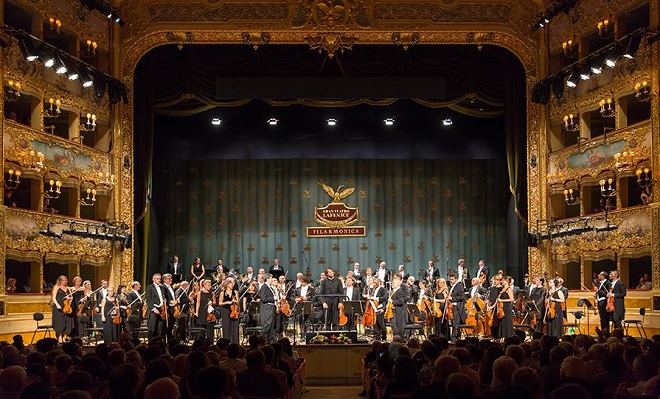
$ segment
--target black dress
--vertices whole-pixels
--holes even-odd
[[[208,311],[208,307],[209,301],[211,301],[213,296],[213,292],[208,292],[200,291],[200,299],[199,314],[197,317],[197,325],[206,329],[206,339],[213,339],[214,327],[215,323],[207,321]]]
[[[106,296],[106,300],[104,308],[102,310],[105,317],[105,322],[103,322],[103,335],[105,343],[118,342],[119,338],[121,324],[113,324],[113,316],[115,316],[116,312],[115,308],[116,297],[114,301],[110,301]]]
[[[435,318],[435,333],[443,336],[448,337],[448,319],[446,315],[445,316],[446,310],[445,303],[441,303],[435,302],[433,307],[439,305],[443,313],[443,317]],[[442,291],[440,293],[436,291],[434,298],[437,300],[445,300],[445,295]]]
[[[83,328],[79,321],[78,310],[78,306],[81,305],[81,301],[84,295],[83,289],[76,291],[72,294],[73,300],[72,305],[74,321],[74,325],[75,327],[71,334],[71,337],[81,336],[83,331],[82,328]]]
[[[198,277],[202,274],[203,270],[203,265],[200,264],[199,266],[194,266],[194,264],[192,270],[193,274],[193,278],[198,279]]]
[[[75,326],[75,322],[74,317],[75,311],[70,315],[64,314],[62,309],[57,309],[57,306],[53,305],[52,318],[52,322],[53,328],[57,336],[64,335],[70,335],[73,330]],[[58,288],[56,295],[56,300],[59,305],[63,307],[63,302],[67,294],[65,291],[60,288]],[[72,310],[75,305],[72,301]]]
[[[560,338],[563,334],[563,312],[561,304],[562,303],[550,301],[550,306],[554,306],[556,314],[555,318],[548,321],[547,326],[547,335],[556,337]],[[552,296],[553,299],[559,299],[557,290]]]
[[[513,315],[512,311],[513,307],[513,302],[503,302],[504,312],[504,318],[499,321],[498,330],[498,336],[501,338],[506,338],[514,334],[513,321]],[[507,291],[501,293],[500,299],[510,299]]]
[[[230,319],[231,309],[231,305],[221,305],[220,310],[222,323],[222,334],[223,338],[229,339],[233,343],[239,343],[239,319]],[[220,302],[224,302],[230,300],[227,296],[227,292],[223,291],[220,296]],[[233,291],[230,295],[234,295]]]

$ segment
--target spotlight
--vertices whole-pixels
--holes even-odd
[[[68,75],[68,79],[72,81],[78,79],[80,75],[79,76],[78,68],[74,66],[73,66],[69,68]]]
[[[335,126],[337,124],[337,120],[333,118],[329,118],[331,119],[327,119],[327,122],[328,126]]]
[[[639,46],[641,42],[641,36],[637,35],[632,35],[634,36],[631,36],[626,47],[626,49],[622,55],[625,58],[629,59],[633,59],[637,50],[638,50]]]
[[[276,118],[272,117],[267,120],[267,124],[271,126],[276,126],[278,124],[278,120]]]
[[[217,126],[221,125],[222,124],[222,120],[219,118],[213,118],[211,122],[212,125]]]
[[[447,127],[454,125],[452,119],[448,118],[446,118],[442,120],[442,126]]]
[[[114,81],[110,81],[109,83],[108,81],[108,96],[111,104],[117,104],[120,100],[121,95],[120,94],[120,90],[119,85],[118,83]]]
[[[591,69],[588,64],[587,66],[586,63],[583,68],[581,70],[579,76],[581,80],[589,80],[591,76]]]
[[[79,77],[82,83],[82,86],[86,88],[92,86],[94,81],[93,80],[90,75],[86,67],[81,67],[78,72],[79,72]]]
[[[600,55],[593,59],[590,69],[590,70],[593,74],[598,75],[602,74],[604,62],[604,55]]]
[[[394,118],[387,118],[383,120],[383,121],[386,126],[393,126],[395,121]]]
[[[613,47],[607,54],[604,62],[606,66],[610,68],[614,68],[615,67],[618,60],[621,55],[621,49],[618,45],[614,45]]]
[[[45,67],[48,68],[52,67],[55,64],[56,60],[55,55],[52,51],[47,49],[43,49],[42,54],[42,60]]]
[[[55,55],[55,61],[53,65],[53,67],[56,73],[60,75],[65,74],[68,70],[67,66],[64,63],[59,55]]]
[[[129,100],[128,99],[128,95],[127,88],[125,85],[121,84],[119,88],[119,90],[120,96],[124,104],[128,104]]]
[[[560,75],[555,76],[551,83],[552,87],[552,91],[555,97],[555,98],[559,99],[563,97],[564,90],[564,86],[563,77],[560,73]]]
[[[106,81],[101,75],[97,75],[94,77],[93,84],[96,96],[100,98],[104,96],[106,89]]]
[[[531,95],[532,97],[532,102],[540,104],[547,104],[549,99],[550,89],[547,81],[543,80],[534,85]],[[445,125],[443,119],[443,125],[448,126]]]
[[[566,82],[566,85],[571,88],[575,88],[577,85],[579,81],[580,77],[578,70],[574,68],[572,72],[570,74]]]
[[[34,43],[30,37],[23,37],[19,39],[19,46],[22,53],[24,57],[27,61],[35,61],[39,58],[39,54],[36,49]]]

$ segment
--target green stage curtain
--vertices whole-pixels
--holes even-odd
[[[244,271],[247,266],[268,268],[277,256],[293,278],[296,272],[310,270],[314,280],[325,267],[332,267],[344,274],[355,260],[365,267],[376,267],[382,259],[391,269],[403,264],[414,277],[434,255],[442,273],[446,273],[447,258],[451,269],[455,267],[458,258],[465,257],[473,274],[480,259],[485,259],[492,269],[506,269],[506,214],[508,197],[507,168],[500,160],[157,160],[154,175],[153,200],[158,215],[160,260],[151,259],[151,272],[162,271],[169,258],[176,253],[187,266],[199,255],[206,267],[213,267],[217,258],[222,258],[225,264]],[[314,221],[314,208],[327,205],[332,200],[321,187],[321,182],[333,187],[355,188],[355,192],[344,200],[347,206],[359,208],[359,225],[366,226],[366,237],[306,238],[306,227],[319,225]]]

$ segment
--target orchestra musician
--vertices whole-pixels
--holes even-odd
[[[433,296],[434,300],[434,307],[436,302],[440,307],[443,313],[442,317],[436,319],[435,323],[436,325],[436,333],[441,335],[448,336],[448,319],[446,313],[446,299],[448,295],[448,290],[446,280],[440,277],[436,279],[435,286],[436,288]]]
[[[223,260],[220,258],[218,258],[216,262],[215,271],[215,273],[219,274],[222,273],[226,274],[230,271],[229,270],[226,266],[224,266]]]
[[[222,337],[228,339],[233,343],[239,343],[239,317],[233,318],[231,316],[232,309],[231,308],[232,305],[238,306],[238,293],[235,285],[235,281],[233,278],[229,277],[224,288],[219,292],[218,305],[220,306],[220,310],[222,322]]]
[[[341,282],[335,276],[335,271],[330,267],[325,269],[326,278],[321,281],[317,295],[320,296],[324,313],[324,319],[325,329],[329,326],[331,330],[335,330],[338,322],[338,311],[339,297],[343,295],[343,288]]]
[[[459,326],[465,323],[466,318],[465,299],[465,292],[463,283],[455,273],[449,274],[450,286],[447,300],[451,302],[453,307],[452,329],[451,338],[452,341],[457,341],[460,337],[460,331]]]
[[[167,304],[167,313],[166,322],[164,328],[163,336],[167,339],[172,339],[175,321],[174,316],[174,309],[178,302],[176,299],[175,293],[172,284],[173,279],[171,274],[167,273],[162,275],[162,280],[163,282],[162,287],[165,294],[165,300]]]
[[[557,282],[557,289],[561,290],[564,295],[564,298],[566,301],[569,295],[569,291],[568,288],[564,286],[564,282],[563,278],[557,276],[556,278]],[[563,317],[566,322],[568,313],[566,310],[566,303],[562,301],[561,305],[563,312]]]
[[[80,325],[77,306],[82,300],[84,296],[84,288],[82,284],[82,280],[80,276],[75,276],[73,279],[74,286],[70,289],[73,300],[72,303],[74,322],[74,329],[70,336],[73,337],[81,336],[83,331]]]
[[[51,300],[53,304],[52,315],[52,325],[59,343],[64,343],[64,336],[70,335],[74,328],[74,321],[73,314],[68,315],[63,312],[64,302],[65,299],[70,299],[69,295],[68,278],[61,274],[57,279],[51,293]]]
[[[81,299],[77,302],[78,309],[75,310],[79,313],[78,322],[78,330],[82,333],[86,327],[87,328],[92,327],[93,320],[92,319],[92,313],[95,306],[95,300],[92,295],[93,291],[92,288],[91,281],[85,280],[82,284],[83,289]],[[87,320],[84,319],[80,316],[86,316]],[[87,321],[84,324],[83,321]]]
[[[165,302],[165,294],[161,286],[161,273],[155,273],[152,277],[152,283],[147,286],[145,298],[148,314],[147,318],[148,338],[150,342],[157,336],[162,336],[164,329],[165,321],[161,316],[161,310]]]
[[[504,318],[499,320],[498,329],[498,335],[502,340],[514,334],[513,321],[513,303],[515,299],[513,291],[513,279],[509,276],[502,277],[502,287],[499,296],[499,302],[503,302]]]
[[[344,296],[341,301],[359,301],[361,296],[358,288],[354,286],[355,282],[354,277],[347,277],[345,281],[346,286],[343,289]],[[346,326],[347,330],[350,332],[354,325],[355,314],[349,313],[350,309],[346,306],[344,306],[344,312],[348,318],[348,322]]]
[[[403,282],[407,282],[408,278],[411,275],[405,271],[405,266],[401,264],[401,265],[398,266],[398,273],[402,276],[402,280]]]
[[[501,291],[503,288],[503,278],[502,274],[496,274],[493,278],[490,286],[488,290],[487,302],[487,310],[490,314],[491,320],[495,320],[496,309],[493,308],[495,307]],[[497,323],[493,323],[493,328],[491,328],[491,337],[494,339],[500,339],[499,328],[494,325]]]
[[[301,283],[300,287],[295,289],[295,302],[297,303],[310,301],[314,296],[314,289],[309,283],[309,279],[306,277],[304,275],[300,281]],[[300,326],[305,326],[309,319],[310,314],[301,314],[299,320]]]
[[[177,255],[173,255],[172,260],[167,266],[166,273],[171,274],[173,278],[173,284],[177,284],[185,279],[185,269],[183,265],[179,262],[179,258]]]
[[[201,259],[198,257],[196,257],[193,262],[191,266],[191,274],[194,282],[200,281],[205,275],[205,269],[204,265],[201,264]]]
[[[609,275],[611,283],[610,291],[607,295],[608,298],[613,297],[614,299],[614,311],[612,314],[612,321],[615,329],[622,329],[622,322],[625,316],[625,308],[624,299],[626,295],[626,289],[624,284],[620,280],[620,275],[618,270],[612,270]]]
[[[269,272],[275,279],[279,279],[279,277],[285,275],[285,272],[283,268],[280,264],[279,258],[275,258],[273,261],[273,265],[270,267]]]
[[[435,260],[431,259],[428,262],[428,266],[426,270],[425,271],[424,278],[431,289],[432,289],[435,283],[440,277],[440,273],[437,267],[435,267],[434,261]]]
[[[489,286],[490,280],[490,271],[489,267],[485,265],[485,261],[481,259],[478,263],[478,269],[475,275],[479,280],[482,287],[486,288]]]
[[[126,326],[129,333],[135,329],[139,328],[141,324],[142,320],[142,311],[143,303],[140,292],[141,287],[141,283],[137,281],[133,281],[131,285],[132,290],[127,294],[127,300],[131,310],[131,315],[127,319],[127,324]]]
[[[200,281],[201,287],[197,294],[197,297],[195,301],[195,313],[197,326],[205,329],[205,340],[213,340],[214,334],[215,321],[209,319],[209,309],[210,307],[214,318],[215,313],[216,297],[213,292],[211,287],[212,285],[211,280],[205,279]]]
[[[96,314],[94,322],[98,328],[102,328],[103,324],[101,320],[101,302],[107,294],[108,281],[103,278],[100,282],[100,286],[97,292],[95,297],[96,303],[95,302],[96,310]]]
[[[597,304],[596,304],[599,315],[600,321],[600,328],[602,332],[609,334],[610,322],[612,314],[607,312],[607,302],[608,294],[611,288],[611,284],[605,271],[601,271],[598,275],[598,283],[595,295]]]
[[[387,287],[387,284],[390,283],[390,272],[386,267],[386,262],[382,261],[381,263],[380,261],[379,267],[376,273],[376,277],[382,282],[385,283],[384,287]]]
[[[175,297],[178,301],[179,311],[178,318],[175,318],[174,327],[174,336],[183,342],[187,336],[186,328],[188,321],[190,306],[190,300],[188,294],[190,286],[188,281],[183,280],[174,292]]]
[[[409,290],[403,283],[402,277],[399,273],[395,273],[392,278],[391,284],[392,288],[391,296],[389,300],[393,305],[393,318],[390,323],[391,325],[393,336],[398,336],[403,337],[404,329],[408,319],[408,314],[407,305],[411,297]]]
[[[563,322],[564,320],[563,312],[561,304],[565,302],[564,292],[559,288],[557,279],[549,279],[548,284],[549,289],[548,296],[548,306],[554,306],[555,313],[555,317],[551,319],[546,317],[547,327],[547,335],[559,338],[564,334]],[[547,309],[545,314],[548,314]]]
[[[102,299],[101,306],[101,319],[103,323],[103,337],[106,344],[113,342],[118,342],[120,331],[120,324],[116,324],[113,319],[119,317],[119,300],[115,295],[114,287],[108,287],[106,297]]]
[[[407,287],[411,296],[410,303],[417,303],[418,298],[419,300],[420,290],[418,284],[415,284],[415,277],[410,275],[405,279],[404,279],[406,287]]]
[[[375,314],[376,318],[374,326],[373,325],[374,340],[381,340],[385,341],[387,338],[387,334],[384,317],[384,306],[387,302],[388,298],[387,290],[382,286],[382,282],[376,277],[370,277],[370,280],[372,288],[370,291],[363,295],[365,299],[374,300],[378,302]]]
[[[358,289],[363,290],[363,289],[366,285],[363,280],[363,273],[360,268],[360,263],[356,262],[353,265],[353,269],[352,269],[354,280],[355,278],[355,285]]]
[[[461,257],[458,261],[456,273],[457,277],[457,281],[461,282],[463,286],[464,289],[466,285],[466,282],[469,278],[469,271],[466,266],[466,259]]]
[[[534,302],[534,310],[537,323],[536,324],[536,331],[541,332],[543,331],[543,318],[545,311],[544,306],[545,306],[544,302],[546,291],[539,276],[534,276],[532,279],[532,283],[529,289],[529,300]]]
[[[362,278],[362,283],[365,291],[366,290],[372,289],[372,283],[370,280],[373,276],[372,268],[371,267],[367,267],[364,271]]]
[[[256,275],[254,274],[252,266],[248,266],[246,269],[246,273],[243,277],[242,281],[245,285],[246,284],[252,281],[256,280]]]
[[[274,340],[274,318],[276,311],[276,293],[277,279],[270,274],[264,275],[265,282],[261,287],[258,293],[258,297],[260,298],[260,320],[262,328],[262,335],[265,337],[266,343],[271,344]]]

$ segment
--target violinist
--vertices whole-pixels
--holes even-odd
[[[609,292],[611,287],[611,283],[608,279],[607,273],[605,271],[601,271],[598,275],[598,284],[596,287],[596,293],[595,293],[597,305],[598,312],[600,320],[600,328],[603,333],[609,334],[611,316],[612,314],[607,312],[607,295]]]
[[[375,315],[376,319],[373,328],[374,340],[381,340],[385,341],[387,339],[385,322],[384,317],[384,305],[387,301],[388,295],[387,290],[383,288],[380,280],[374,277],[370,277],[370,280],[372,288],[368,293],[362,296],[369,301],[365,306],[374,306],[375,304],[374,299],[378,304],[375,310]]]
[[[434,260],[432,259],[428,261],[428,268],[425,270],[424,279],[429,287],[433,288],[434,284],[440,276],[439,268],[435,267]]]
[[[219,292],[218,305],[220,306],[220,310],[222,322],[222,337],[228,339],[233,343],[239,343],[239,317],[231,318],[232,306],[238,306],[238,293],[235,287],[235,280],[231,277],[229,277],[224,288]]]
[[[141,286],[140,282],[134,281],[131,286],[132,290],[127,294],[127,300],[130,307],[130,314],[127,318],[126,323],[127,332],[131,332],[132,330],[140,327],[142,319],[142,311],[143,303],[140,292]]]
[[[434,315],[436,322],[436,327],[435,332],[440,335],[449,336],[449,326],[448,319],[446,316],[446,310],[448,291],[446,280],[443,278],[437,278],[435,284],[436,289],[433,296],[434,300]]]
[[[563,312],[561,304],[565,302],[564,294],[558,286],[558,282],[555,278],[548,281],[548,297],[546,306],[550,307],[554,307],[554,318],[549,317],[552,313],[548,308],[546,311],[547,335],[560,338],[564,334],[563,323],[564,319],[563,316]]]
[[[94,301],[92,288],[91,281],[85,280],[82,284],[83,290],[80,292],[82,293],[81,297],[77,303],[77,309],[73,310],[77,312],[78,326],[78,331],[81,332],[86,328],[91,327],[92,321],[92,311],[94,307]],[[87,316],[86,324],[81,321],[81,316]]]
[[[51,292],[51,300],[53,304],[52,319],[53,331],[54,329],[58,342],[63,344],[65,335],[70,335],[74,328],[74,320],[73,316],[74,312],[68,315],[63,312],[64,301],[71,299],[69,292],[69,287],[67,286],[68,280],[67,276],[62,275],[57,278],[56,283]]]
[[[466,318],[465,299],[465,292],[463,283],[456,274],[453,273],[449,275],[450,286],[447,300],[451,302],[453,308],[452,329],[451,340],[455,342],[460,338],[460,331],[459,326],[465,323]]]
[[[205,339],[209,340],[213,340],[214,329],[215,321],[213,321],[214,313],[214,307],[216,303],[216,298],[211,288],[212,286],[211,280],[200,280],[201,288],[197,295],[195,302],[195,315],[197,319],[197,326],[205,329]],[[209,310],[213,311],[209,314]]]
[[[184,342],[187,336],[186,331],[186,327],[188,323],[190,304],[188,293],[190,286],[189,281],[183,280],[175,291],[175,297],[178,302],[178,311],[175,318],[175,325],[174,329],[176,338]]]
[[[104,279],[100,280],[100,285],[96,293],[95,299],[96,303],[95,320],[96,326],[101,329],[103,326],[101,319],[101,303],[103,299],[107,295],[108,281]]]
[[[107,345],[112,342],[118,342],[120,333],[121,320],[119,300],[115,295],[115,291],[113,287],[107,287],[107,296],[101,300],[101,319],[103,323],[103,333],[104,341]]]
[[[359,290],[355,285],[355,281],[354,277],[347,277],[345,281],[344,294],[345,295],[342,299],[342,301],[360,301],[360,294]],[[353,328],[354,322],[354,315],[348,313],[350,309],[345,306],[343,310],[348,318],[348,322],[346,326],[349,332]]]
[[[74,320],[74,329],[71,334],[71,338],[72,337],[80,336],[83,330],[80,327],[78,312],[78,304],[80,304],[84,296],[84,288],[82,284],[82,280],[80,276],[75,276],[73,280],[74,285],[70,289],[73,300],[71,304],[73,313]]]
[[[191,266],[191,274],[193,278],[193,282],[196,282],[201,280],[205,275],[205,269],[204,265],[201,264],[201,259],[198,257],[196,257],[193,262]]]
[[[620,280],[620,275],[618,270],[612,270],[609,275],[611,283],[610,290],[607,295],[608,298],[614,298],[614,311],[612,314],[612,320],[615,329],[622,329],[622,322],[625,316],[625,310],[624,299],[626,295],[626,289],[624,284]]]
[[[241,306],[244,311],[247,311],[252,301],[256,299],[257,294],[258,290],[258,283],[255,281],[250,281],[242,297],[242,302]]]
[[[500,274],[496,274],[492,279],[492,283],[488,290],[487,301],[486,299],[487,309],[487,313],[486,318],[488,323],[489,323],[491,335],[492,338],[496,339],[500,338],[498,324],[498,320],[495,316],[497,312],[496,306],[499,298],[500,293],[503,288],[503,276]]]
[[[314,294],[314,289],[309,283],[309,279],[306,277],[304,275],[300,281],[301,285],[295,291],[295,302],[305,302],[310,301]],[[305,326],[305,325],[309,319],[310,314],[301,314],[300,317],[299,322],[301,326]]]
[[[535,317],[537,322],[536,325],[536,331],[541,332],[543,331],[544,305],[544,301],[546,293],[546,290],[542,283],[540,276],[534,276],[532,279],[532,283],[529,289],[529,300],[533,302],[535,306],[534,307]]]
[[[410,292],[407,287],[403,284],[402,276],[398,273],[394,273],[391,281],[392,291],[390,300],[393,305],[393,314],[394,316],[390,324],[392,329],[393,336],[403,337],[404,329],[408,319],[408,314],[407,305],[410,300],[411,296]]]
[[[499,320],[498,329],[498,335],[502,340],[510,336],[514,335],[513,320],[513,302],[515,298],[513,291],[513,279],[509,276],[503,277],[501,282],[502,286],[499,295],[498,302],[498,307],[503,307],[504,313],[504,317]],[[501,313],[500,309],[497,311]]]
[[[479,280],[480,283],[482,287],[486,288],[489,286],[490,280],[490,270],[488,266],[487,267],[484,260],[480,260],[478,263],[478,269],[475,275]]]
[[[171,274],[167,273],[162,275],[164,296],[167,306],[167,316],[165,320],[164,333],[163,335],[168,339],[173,339],[173,334],[175,321],[174,314],[175,306],[178,304],[172,284],[173,278]]]
[[[148,314],[147,319],[148,337],[151,342],[155,337],[163,335],[165,320],[161,316],[161,311],[163,308],[165,297],[164,289],[161,286],[161,273],[155,273],[152,277],[152,284],[147,285],[145,296],[145,300]]]
[[[280,275],[277,279],[276,301],[277,309],[274,320],[274,334],[278,339],[282,337],[285,327],[287,316],[283,310],[283,303],[288,300],[288,296],[294,293],[287,289],[287,283],[285,275]]]

